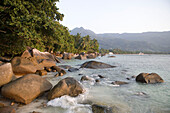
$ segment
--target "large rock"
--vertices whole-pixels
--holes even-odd
[[[14,74],[19,75],[31,74],[35,73],[37,70],[43,70],[44,68],[44,66],[40,64],[39,65],[37,61],[34,57],[28,58],[19,57],[15,57],[13,58],[11,64],[12,62],[12,67]]]
[[[110,107],[100,105],[94,104],[93,103],[92,108],[93,113],[113,113],[112,110],[112,108]]]
[[[137,83],[138,82],[145,83],[160,83],[165,81],[157,74],[155,73],[140,73],[136,78]]]
[[[63,79],[60,81],[59,82],[57,85],[55,85],[53,89],[49,92],[48,96],[48,100],[52,100],[52,99],[60,97],[64,95],[68,95],[74,97],[78,96],[79,94],[83,93],[83,89],[79,82],[75,80],[75,79],[71,77],[66,77],[68,78]]]
[[[96,69],[109,68],[113,68],[117,66],[113,66],[105,63],[94,61],[87,61],[89,62],[85,62],[85,63],[81,65],[81,68],[87,68]]]
[[[10,82],[10,83],[3,86],[1,90],[2,97],[3,96],[7,98],[15,100],[16,102],[20,102],[26,104],[30,103],[31,102],[41,94],[51,89],[52,85],[51,83],[39,76],[34,74],[30,74],[26,75],[14,81]]]
[[[1,64],[0,67],[0,87],[3,85],[8,83],[12,80],[13,72],[12,68],[11,63],[4,63],[6,64]]]

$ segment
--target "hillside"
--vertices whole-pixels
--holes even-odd
[[[135,33],[123,33],[121,34],[117,33],[113,33],[95,34],[93,31],[84,29],[83,27],[79,27],[81,28],[76,28],[72,30],[71,29],[71,34],[76,35],[74,34],[81,33],[82,36],[89,35],[93,38],[97,39],[100,45],[100,48],[110,49],[111,48],[118,48],[123,50],[136,51],[144,51],[161,52],[170,52],[170,31],[162,32],[153,32]]]

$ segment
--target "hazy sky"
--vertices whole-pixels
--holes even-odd
[[[125,32],[132,33],[150,31],[169,31],[170,29],[170,0],[60,0],[60,2],[56,4],[60,8],[59,11],[65,15],[64,19],[61,23],[66,26],[71,30],[76,27],[84,27],[85,29],[89,29],[95,32],[96,33],[123,33]]]

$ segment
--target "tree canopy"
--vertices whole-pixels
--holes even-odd
[[[85,50],[90,49],[88,44],[90,44],[90,38],[89,36],[81,38],[81,37],[74,36],[70,35],[68,28],[60,24],[61,23],[58,22],[63,20],[64,15],[59,12],[59,8],[57,8],[56,3],[60,1],[58,0],[1,0],[0,3],[0,38],[0,49],[1,53],[0,54],[1,56],[7,54],[11,55],[20,54],[25,50],[26,46],[30,46],[31,47],[36,48],[42,51],[60,51],[75,52],[79,51],[76,49],[83,49]],[[94,39],[94,44],[97,43],[96,39],[95,41]],[[79,39],[74,39],[77,37]],[[77,48],[80,47],[82,48]],[[96,50],[98,49],[93,49]]]

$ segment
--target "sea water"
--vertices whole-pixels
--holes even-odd
[[[115,55],[115,58],[109,58],[108,56],[100,57],[95,58],[97,59],[79,60],[74,59],[67,61],[61,65],[69,65],[78,69],[84,62],[93,60],[103,62],[112,65],[117,66],[116,68],[98,69],[90,69],[82,68],[78,71],[74,72],[67,72],[67,74],[61,77],[47,79],[55,86],[58,82],[58,81],[66,77],[72,77],[79,81],[86,91],[85,93],[80,95],[76,97],[63,96],[47,102],[47,107],[42,109],[41,112],[48,113],[92,113],[91,103],[95,103],[100,105],[104,105],[112,107],[115,113],[170,113],[170,55]],[[143,72],[146,73],[156,73],[160,75],[164,79],[164,83],[153,84],[149,84],[137,83],[134,78],[132,78],[133,75],[137,75]],[[124,81],[130,84],[120,85],[122,86],[110,84],[115,81]],[[80,82],[80,80],[83,75],[89,76],[92,79],[89,81]],[[95,79],[99,79],[100,82],[96,84]],[[104,76],[106,78],[99,78],[98,75]],[[130,80],[126,79],[129,78]],[[59,65],[61,64],[56,64]]]

